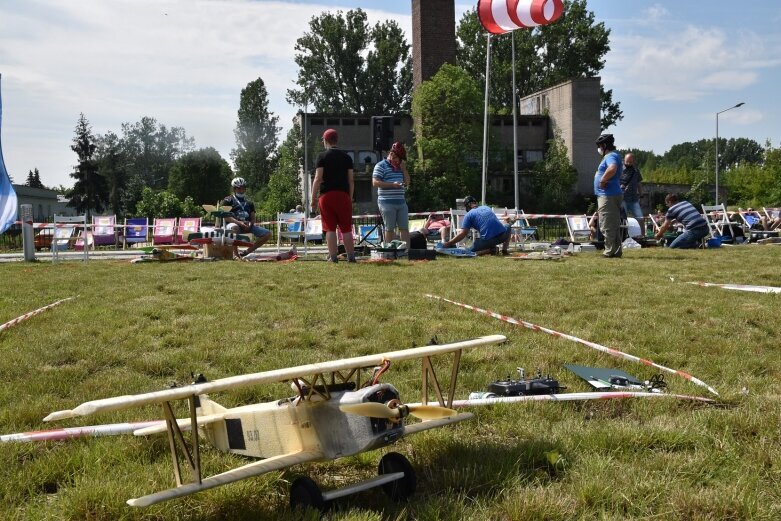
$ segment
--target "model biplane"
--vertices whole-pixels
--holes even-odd
[[[224,218],[228,216],[233,216],[230,206],[201,205],[207,213],[215,218],[215,230],[204,232],[191,232],[182,238],[190,243],[203,245],[208,244],[213,244],[221,246],[241,246],[248,247],[253,245],[251,236],[244,234],[238,234],[227,230],[224,225]]]
[[[115,397],[86,402],[73,409],[51,413],[43,421],[51,421],[154,404],[161,404],[165,422],[136,430],[135,435],[167,434],[172,457],[176,487],[126,501],[130,506],[146,506],[306,462],[339,458],[387,446],[407,435],[471,419],[472,413],[458,413],[451,408],[463,349],[504,342],[505,336],[493,335],[456,343],[428,346],[231,377],[208,382],[201,378],[190,385],[141,394]],[[321,508],[330,500],[359,491],[380,486],[394,499],[407,498],[415,489],[414,471],[406,458],[397,453],[388,453],[381,460],[377,477],[337,490],[324,492],[308,477],[297,478],[291,486],[291,506],[308,505]],[[209,393],[274,382],[289,383],[295,391],[295,396],[275,401],[226,409],[210,399]],[[379,381],[393,363],[412,359],[422,359],[422,402],[414,406],[404,405],[396,387]],[[245,456],[262,459],[216,475],[204,477],[201,472],[199,445],[200,435],[220,450]],[[452,366],[448,387],[441,386],[431,357],[452,353]],[[177,420],[171,403],[180,400],[189,402],[189,418]],[[189,466],[189,483],[183,481],[182,460]],[[428,404],[428,394],[433,390],[438,405]],[[408,416],[419,418],[421,422],[407,423]],[[183,432],[190,430],[189,445]]]

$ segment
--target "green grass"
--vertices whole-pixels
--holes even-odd
[[[781,296],[703,288],[684,283],[695,280],[781,286],[781,247],[751,247],[679,252],[657,249],[627,252],[623,260],[605,260],[587,253],[563,262],[514,261],[500,258],[446,259],[425,263],[329,265],[323,262],[137,264],[103,261],[0,265],[0,323],[64,297],[79,297],[0,333],[0,433],[51,428],[40,420],[51,411],[72,407],[89,399],[154,390],[189,381],[191,372],[203,372],[209,379],[427,344],[434,335],[441,343],[496,333],[507,335],[507,344],[466,352],[456,392],[459,399],[520,367],[552,374],[573,392],[587,388],[561,366],[566,363],[618,368],[645,379],[654,371],[551,336],[537,333],[423,297],[427,292],[482,307],[625,351],[692,374],[718,389],[731,407],[711,407],[671,400],[521,404],[479,409],[471,421],[405,438],[390,449],[407,454],[418,472],[418,492],[409,503],[396,505],[376,489],[341,501],[324,518],[338,520],[781,519],[780,374]],[[127,508],[124,500],[174,485],[165,436],[146,439],[125,436],[44,443],[0,445],[0,519],[149,520],[296,519],[287,509],[287,488],[296,474],[308,474],[327,490],[374,474],[378,452],[276,472],[145,509]],[[286,385],[268,385],[221,393],[213,397],[227,407],[288,396]],[[385,380],[397,386],[408,401],[419,400],[420,364],[406,362],[394,367]],[[160,411],[153,407],[63,421],[55,427],[156,419]],[[202,455],[207,473],[222,472],[245,461],[204,446]],[[666,373],[671,392],[707,395],[706,390]]]

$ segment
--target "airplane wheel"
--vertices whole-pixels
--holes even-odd
[[[300,508],[304,509],[310,507],[324,512],[326,504],[323,498],[321,490],[315,482],[310,477],[302,476],[295,479],[292,484],[290,490],[290,505],[293,510]]]
[[[397,480],[386,484],[382,486],[385,493],[394,501],[401,501],[406,499],[414,493],[416,489],[416,475],[414,470],[407,458],[400,454],[395,452],[390,452],[383,456],[380,461],[378,467],[378,473],[379,475],[403,472],[405,476]]]

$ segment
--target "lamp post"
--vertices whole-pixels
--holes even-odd
[[[715,204],[718,205],[719,201],[719,136],[719,127],[718,118],[720,114],[739,107],[743,106],[745,102],[741,102],[731,107],[716,113],[716,167],[715,186],[716,190],[715,199]]]

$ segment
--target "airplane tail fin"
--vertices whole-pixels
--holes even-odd
[[[206,415],[215,415],[226,411],[228,409],[217,403],[211,400],[208,395],[204,394],[198,396],[197,406],[196,410],[199,416]]]

